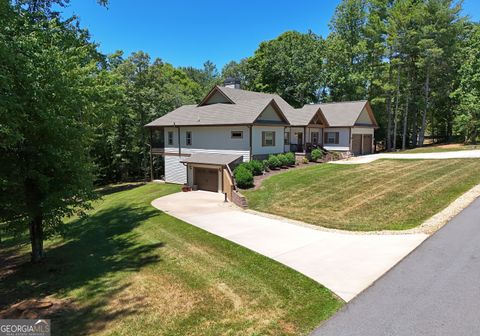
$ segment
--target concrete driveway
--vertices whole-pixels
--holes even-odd
[[[480,198],[479,198],[403,260],[382,278],[346,306],[312,334],[318,336],[384,336],[401,336],[420,335],[427,336],[476,335],[480,334],[480,209]]]
[[[167,195],[151,202],[153,206],[175,217],[282,263],[324,285],[346,301],[350,300],[366,288],[420,244],[428,236],[425,234],[363,234],[320,230],[306,226],[295,224],[287,220],[267,217],[245,211],[223,201],[223,194],[199,191]]]
[[[396,154],[392,153],[384,153],[367,155],[355,157],[350,157],[352,158],[332,162],[330,163],[339,164],[360,164],[369,163],[375,161],[379,159],[448,159],[471,158],[480,158],[480,150],[466,150],[462,151],[441,152],[425,153],[418,153],[404,154],[400,153]]]

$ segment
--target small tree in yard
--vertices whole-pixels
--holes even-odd
[[[88,43],[86,34],[71,24],[61,22],[57,19],[44,20],[38,12],[31,15],[27,13],[19,14],[11,9],[5,1],[0,6],[0,67],[2,71],[0,78],[0,90],[2,97],[0,101],[0,219],[11,231],[24,232],[29,229],[32,253],[31,262],[38,262],[44,258],[43,241],[45,236],[58,230],[63,218],[80,212],[89,206],[88,201],[94,198],[92,182],[92,165],[88,154],[89,146],[89,122],[93,123],[90,111],[94,109],[99,113],[98,77],[99,67],[94,60],[96,56],[94,46]]]

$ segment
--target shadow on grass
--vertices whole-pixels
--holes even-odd
[[[0,260],[2,267],[0,274],[0,318],[19,318],[11,308],[17,302],[44,298],[55,293],[55,298],[75,299],[68,306],[42,318],[51,318],[55,334],[84,335],[93,329],[97,331],[110,320],[131,314],[141,307],[142,302],[131,302],[127,305],[119,305],[114,311],[103,308],[130,284],[122,280],[122,272],[134,272],[149,264],[159,262],[158,250],[164,243],[148,244],[141,244],[133,229],[143,221],[159,213],[158,211],[149,207],[117,206],[106,210],[100,211],[86,218],[77,220],[69,225],[69,229],[63,234],[64,238],[63,243],[48,247],[46,262],[39,264],[28,263],[29,254],[17,255],[12,254],[7,260],[4,250]],[[11,266],[8,272],[4,272],[7,263]]]
[[[110,194],[133,189],[139,187],[143,186],[147,184],[146,182],[130,182],[132,183],[127,183],[115,185],[110,185],[103,187],[97,189],[97,193],[102,196],[105,196]]]

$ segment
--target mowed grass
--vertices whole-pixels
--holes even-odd
[[[445,145],[437,145],[421,147],[406,150],[397,152],[391,152],[394,153],[402,154],[419,153],[426,153],[449,152],[453,151],[476,150],[480,150],[480,145],[475,145],[453,144],[447,144]]]
[[[401,230],[413,228],[444,208],[462,194],[480,182],[480,159],[456,159],[454,160],[380,160],[369,164],[353,165],[322,164],[309,168],[294,170],[266,179],[258,190],[244,192],[250,208],[330,228],[361,231],[382,230]]]
[[[73,220],[66,225],[63,237],[46,241],[47,261],[39,266],[28,263],[28,247],[13,249],[11,239],[3,239],[2,244],[11,246],[0,251],[0,259],[4,258],[0,275],[0,315],[14,303],[35,298],[60,300],[62,307],[44,318],[52,318],[54,335],[278,335],[306,335],[318,324],[330,316],[343,305],[342,301],[316,282],[276,262],[174,218],[153,208],[150,203],[153,199],[179,190],[178,186],[149,184],[134,189],[110,194],[96,203],[88,218]]]

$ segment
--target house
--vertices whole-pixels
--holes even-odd
[[[357,155],[372,153],[374,130],[377,124],[368,101],[362,101],[306,105],[296,110],[278,95],[241,90],[237,81],[232,81],[223,87],[215,86],[198,105],[185,105],[145,125],[151,132],[151,154],[164,156],[166,182],[194,185],[201,189],[221,192],[232,182],[231,169],[235,164],[253,159],[266,159],[268,155],[292,151],[305,154],[308,148],[317,145],[331,151],[351,152]]]

